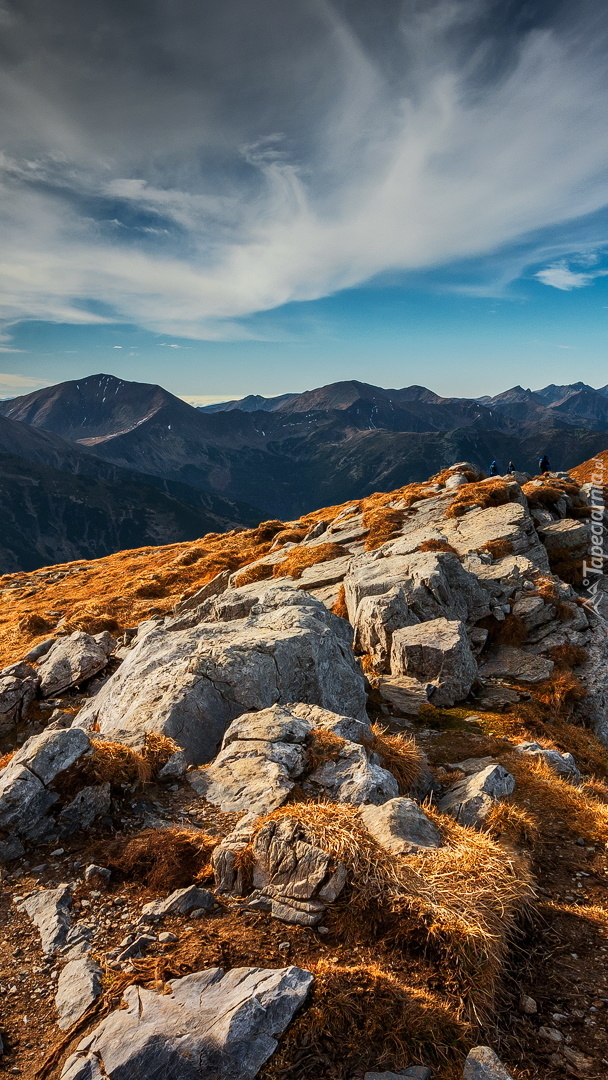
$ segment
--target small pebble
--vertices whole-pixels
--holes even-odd
[[[174,942],[178,940],[178,936],[170,932],[163,932],[158,934],[158,941],[163,944],[169,944]]]

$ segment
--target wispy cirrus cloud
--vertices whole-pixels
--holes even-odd
[[[11,51],[0,76],[0,201],[0,317],[8,322],[26,318],[86,324],[123,321],[163,334],[206,339],[256,338],[247,317],[295,301],[316,299],[389,272],[422,270],[489,253],[531,232],[593,213],[608,204],[607,36],[591,5],[554,6],[534,22],[526,5],[506,24],[503,4],[487,0],[455,4],[447,0],[383,0],[377,5],[307,0],[298,5],[230,0],[224,6],[180,0],[179,19],[165,0],[154,0],[143,23],[132,6],[101,1],[87,17],[75,0],[57,0],[52,12],[42,0],[14,0],[6,33]],[[599,272],[553,265],[538,272],[537,279],[562,291],[587,286]]]

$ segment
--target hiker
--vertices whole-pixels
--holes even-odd
[[[489,472],[489,476],[496,476],[500,475],[498,464],[496,460],[493,460],[490,467]]]
[[[507,472],[508,476],[509,475],[515,474],[516,468],[515,464],[511,461],[509,461]]]
[[[544,454],[539,461],[539,472],[541,475],[547,473],[551,471],[551,466],[548,458],[546,454]]]

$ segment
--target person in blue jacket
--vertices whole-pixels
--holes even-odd
[[[548,458],[546,454],[544,454],[539,461],[539,473],[543,474],[547,473],[551,471],[551,466]]]
[[[495,476],[500,475],[498,464],[496,460],[493,460],[490,467],[489,472],[489,476]]]

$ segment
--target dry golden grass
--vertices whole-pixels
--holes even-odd
[[[417,550],[421,552],[446,552],[456,554],[458,554],[455,548],[448,542],[444,540],[429,539],[420,544]]]
[[[515,500],[517,493],[508,483],[501,479],[464,485],[458,489],[454,501],[446,508],[446,518],[456,518],[462,516],[473,508],[485,509],[502,505]]]
[[[372,727],[373,737],[367,744],[368,751],[381,755],[383,766],[395,776],[399,786],[400,794],[407,794],[420,778],[425,768],[425,759],[412,737],[404,734],[390,734],[381,724],[375,723]]]
[[[420,951],[437,972],[444,990],[470,1020],[480,1022],[490,1017],[501,969],[519,915],[533,904],[534,894],[531,877],[526,866],[513,860],[488,835],[467,829],[428,807],[426,811],[441,831],[446,846],[408,856],[393,856],[378,845],[365,828],[357,808],[345,805],[306,803],[281,807],[259,823],[287,816],[299,823],[302,836],[346,866],[350,877],[348,887],[333,908],[331,918],[335,931],[348,942],[376,935],[400,949],[420,956]]]
[[[273,565],[266,563],[256,563],[239,572],[234,581],[237,588],[259,581],[268,579],[273,576]]]
[[[113,786],[124,785],[140,787],[150,782],[169,759],[180,748],[172,740],[162,735],[147,734],[143,749],[139,751],[121,743],[94,739],[92,743],[92,753],[85,755],[57,777],[54,786],[64,800],[74,796],[78,790],[85,786],[110,782]]]
[[[305,528],[287,528],[278,532],[275,536],[273,542],[273,547],[282,546],[288,543],[300,543],[304,538],[308,530]]]
[[[345,739],[328,730],[320,729],[313,729],[307,739],[307,769],[312,772],[328,761],[334,761],[338,760],[345,744]]]
[[[295,1077],[316,1080],[345,1080],[370,1068],[385,1069],[400,1068],[404,1062],[445,1063],[458,1048],[464,1053],[467,1028],[454,1009],[445,1004],[438,996],[419,986],[411,985],[377,965],[321,961],[309,966],[315,977],[310,1004],[295,1020],[281,1040],[277,1051],[260,1073],[260,1080],[291,1080]]]
[[[312,546],[292,549],[284,560],[275,564],[273,572],[275,577],[289,576],[295,579],[300,578],[304,569],[319,563],[341,557],[346,553],[341,545],[329,542]]]
[[[148,829],[136,835],[100,844],[95,851],[96,856],[121,879],[140,882],[155,890],[170,891],[207,878],[209,874],[209,859],[212,851],[219,841],[217,837],[212,837],[199,830],[175,827],[164,829]]]
[[[551,771],[545,762],[530,755],[513,754],[501,758],[503,765],[515,776],[516,788],[509,801],[514,803],[528,813],[537,826],[541,837],[550,834],[557,819],[568,823],[568,829],[591,842],[608,841],[608,805],[585,792],[584,788],[577,788],[563,780]]]
[[[348,619],[348,612],[345,599],[345,589],[344,584],[340,585],[337,599],[332,607],[332,612],[341,618]]]
[[[490,541],[484,544],[481,549],[491,555],[493,560],[497,560],[513,554],[513,545],[510,540],[503,538]]]
[[[565,643],[551,649],[549,653],[550,657],[558,667],[569,669],[577,667],[585,663],[587,659],[587,650],[583,647]]]
[[[594,476],[599,476],[602,474],[608,475],[608,450],[599,453],[593,458],[570,470],[570,474],[575,481],[581,485],[594,481]]]

